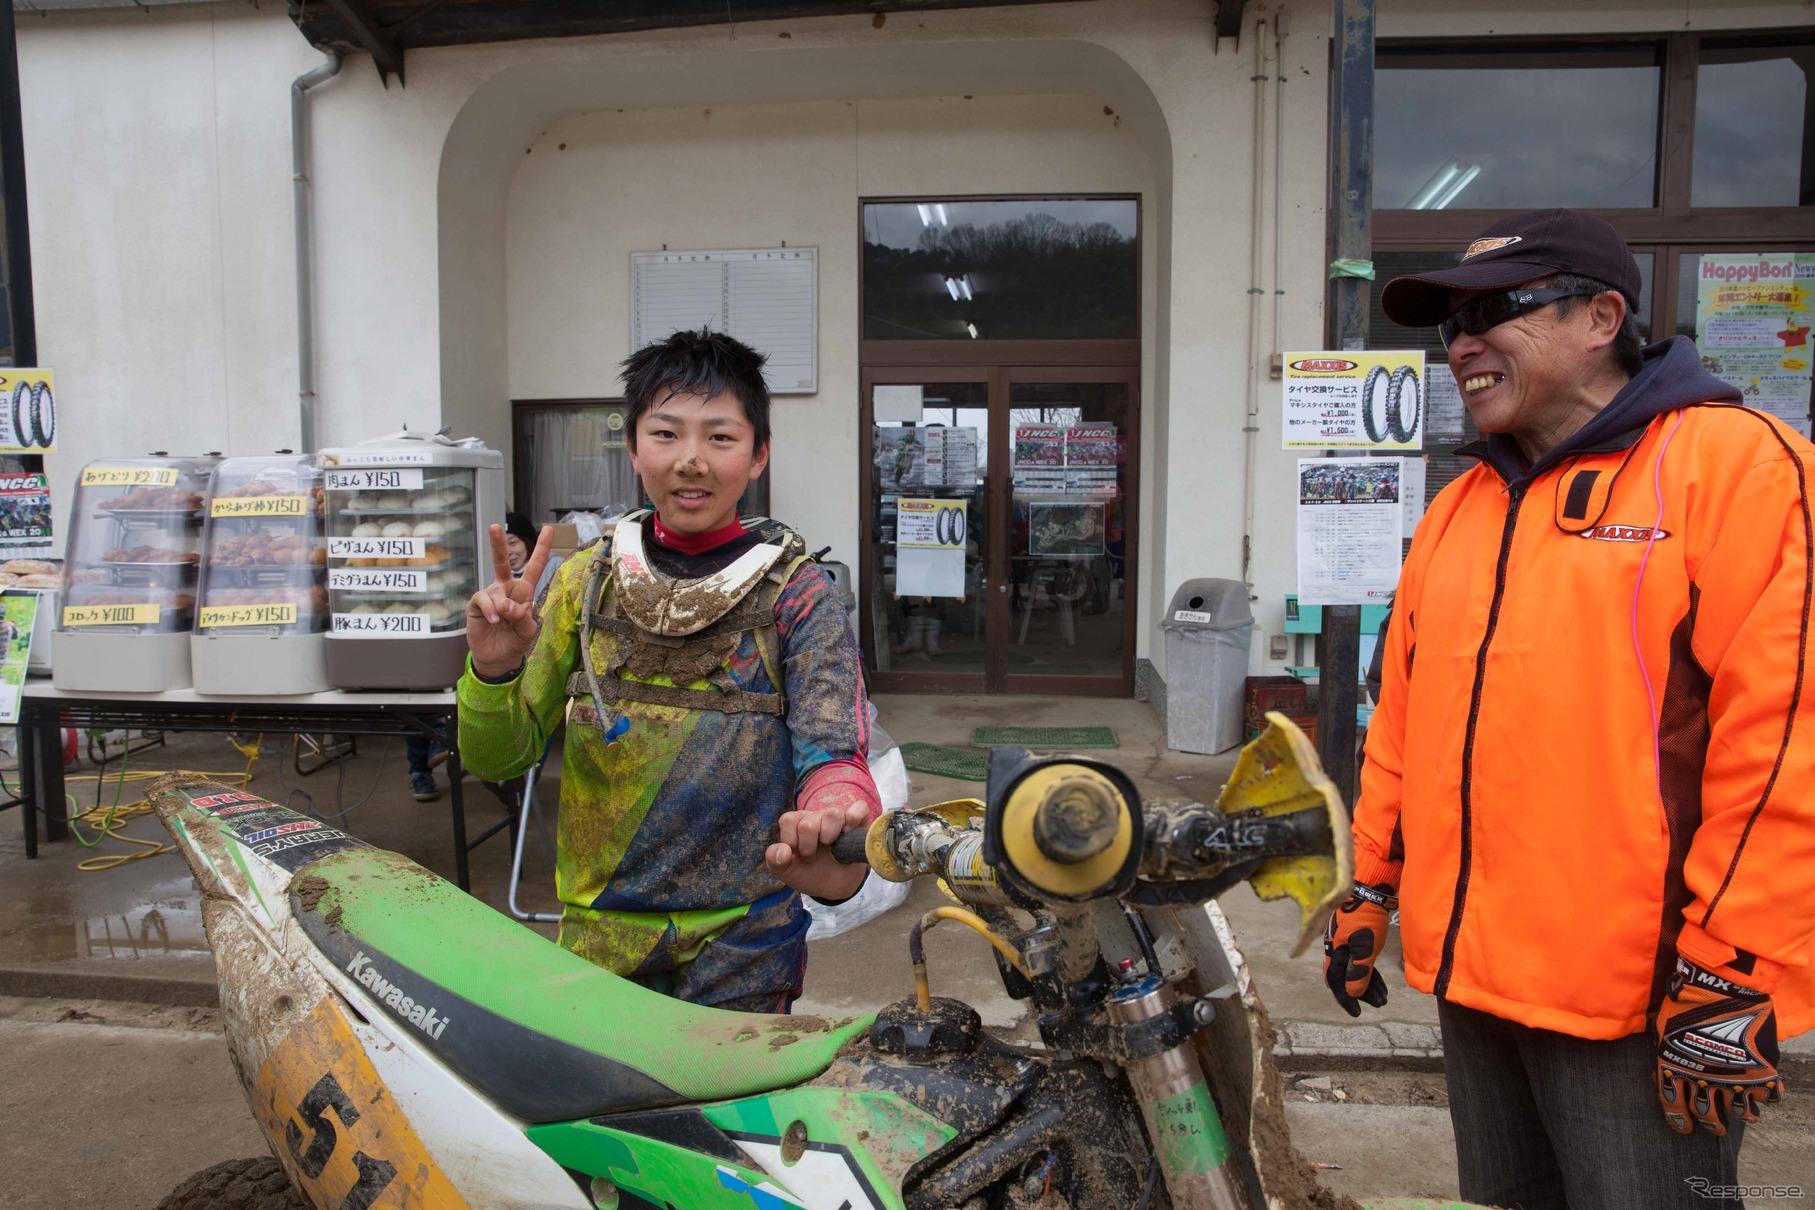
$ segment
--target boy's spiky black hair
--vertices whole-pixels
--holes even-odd
[[[770,394],[761,371],[767,357],[724,333],[704,329],[684,330],[639,349],[621,363],[628,409],[627,422],[628,440],[634,449],[638,420],[652,407],[673,396],[696,394],[708,399],[727,391],[737,397],[753,430],[756,450],[764,449],[770,441]]]

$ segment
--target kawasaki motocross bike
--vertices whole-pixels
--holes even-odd
[[[247,793],[172,774],[150,796],[200,884],[233,1063],[275,1158],[220,1165],[186,1181],[164,1206],[559,1207],[577,1210],[1233,1210],[1350,1204],[1326,1192],[1289,1144],[1265,1018],[1215,897],[1244,879],[1264,898],[1292,898],[1301,909],[1300,953],[1349,889],[1352,862],[1345,810],[1302,733],[1276,714],[1244,752],[1216,804],[1144,804],[1126,774],[1097,760],[993,750],[986,798],[889,813],[833,850],[892,881],[934,876],[955,902],[925,914],[908,936],[917,996],[860,1018],[741,1014],[681,1003],[606,972],[491,909],[410,860]],[[969,1005],[930,994],[926,933],[938,924],[973,928],[993,945],[1008,994],[1030,1002],[1044,1046],[1013,1046],[984,1031]]]

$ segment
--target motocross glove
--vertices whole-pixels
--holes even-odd
[[[1351,1016],[1359,1016],[1361,1001],[1378,1008],[1387,1002],[1387,988],[1374,965],[1384,947],[1392,911],[1398,906],[1395,889],[1386,883],[1354,885],[1351,896],[1331,915],[1325,938],[1325,980],[1339,1005]]]
[[[1776,1068],[1779,1054],[1772,998],[1721,977],[1680,956],[1657,1016],[1658,1058],[1654,1080],[1666,1119],[1674,1131],[1691,1134],[1698,1126],[1724,1137],[1732,1120],[1758,1121],[1757,1108],[1782,1098],[1784,1084]]]

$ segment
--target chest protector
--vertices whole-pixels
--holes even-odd
[[[569,697],[590,700],[591,710],[576,702],[575,720],[607,727],[614,703],[626,701],[728,713],[755,712],[785,717],[786,704],[774,607],[783,588],[809,559],[803,539],[782,524],[766,518],[743,518],[743,525],[761,541],[724,569],[695,579],[674,579],[657,570],[644,552],[643,520],[652,514],[645,509],[622,517],[611,542],[594,549],[583,590],[580,635],[582,667],[568,679]],[[774,693],[745,691],[733,680],[728,665],[745,633],[752,633]],[[598,667],[593,650],[594,634],[605,635],[606,661]]]

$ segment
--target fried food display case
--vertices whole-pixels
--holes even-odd
[[[191,644],[195,690],[226,695],[294,695],[328,690],[326,634],[330,624],[325,498],[321,472],[313,455],[279,455],[228,459],[215,469],[207,507],[198,612]]]
[[[193,626],[207,491],[217,457],[154,457],[107,459],[88,464],[79,477],[74,498],[53,676],[59,690],[158,692],[191,686],[190,630]]]
[[[484,527],[503,518],[503,455],[477,441],[407,433],[321,453],[328,521],[328,589],[332,612],[327,644],[329,677],[335,688],[434,691],[451,687],[463,672],[467,650],[464,618],[467,601],[492,574],[491,554]]]

